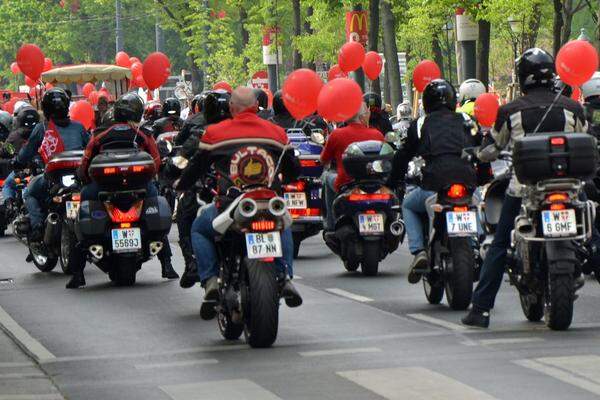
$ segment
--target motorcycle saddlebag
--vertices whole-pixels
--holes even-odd
[[[150,198],[145,198],[141,218],[145,226],[145,231],[153,235],[161,236],[167,234],[170,230],[172,222],[172,212],[166,199],[162,196]]]
[[[110,223],[110,218],[106,211],[102,202],[93,200],[87,201],[81,201],[79,212],[79,217],[77,222],[75,225],[75,233],[79,241],[82,241],[97,238],[102,238],[106,231]]]
[[[566,178],[586,179],[595,174],[598,162],[598,152],[596,139],[587,133],[560,133],[558,134],[545,134],[526,136],[515,141],[513,152],[513,159],[515,174],[520,183],[527,184],[535,184],[540,181],[551,179]]]
[[[101,153],[94,157],[90,164],[89,173],[93,181],[97,182],[102,190],[111,191],[123,191],[144,189],[156,173],[153,159],[148,153],[141,151],[126,149],[128,150],[109,150]]]

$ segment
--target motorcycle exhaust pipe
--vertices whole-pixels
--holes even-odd
[[[49,245],[53,244],[60,235],[60,225],[59,227],[60,216],[56,213],[50,213],[46,219],[46,223],[44,235],[44,243],[49,246]]]
[[[99,245],[91,245],[88,249],[93,258],[97,260],[101,260],[103,258],[104,252],[103,246]]]
[[[405,231],[405,225],[403,221],[395,221],[390,224],[390,231],[394,236],[399,237],[403,235]]]
[[[150,255],[153,257],[157,255],[163,248],[163,243],[160,241],[152,241],[154,242],[150,242],[149,249]]]

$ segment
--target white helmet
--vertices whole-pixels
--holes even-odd
[[[16,116],[22,107],[26,106],[30,106],[30,104],[28,102],[24,101],[17,101],[14,106],[13,110],[14,112],[12,113]]]
[[[4,126],[4,127],[7,131],[11,131],[12,130],[13,122],[13,117],[8,112],[4,111],[0,111],[0,125]]]
[[[486,93],[486,88],[484,84],[480,81],[476,79],[467,79],[460,85],[458,99],[459,103],[463,103],[466,100],[473,100],[477,98],[480,94]]]
[[[591,79],[582,85],[581,88],[582,94],[584,99],[595,96],[600,96],[600,72],[595,72]]]
[[[397,121],[411,119],[412,115],[412,109],[409,102],[403,102],[397,106]]]

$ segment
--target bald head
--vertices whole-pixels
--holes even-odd
[[[251,108],[257,109],[258,105],[257,99],[255,93],[253,89],[248,87],[237,87],[232,93],[230,101],[230,110],[233,116]]]

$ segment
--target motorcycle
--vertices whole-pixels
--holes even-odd
[[[325,140],[322,129],[313,129],[309,139],[302,129],[288,129],[287,132],[291,145],[295,148],[296,154],[300,161],[301,169],[301,174],[298,180],[283,186],[283,192],[287,207],[294,221],[292,228],[294,243],[294,258],[298,257],[301,242],[305,239],[319,233],[323,227],[323,219],[321,213],[322,204],[321,191],[321,177],[323,169],[319,159]]]
[[[396,250],[404,234],[404,224],[400,217],[400,202],[398,196],[384,184],[391,170],[391,161],[395,152],[389,144],[377,141],[365,141],[351,144],[345,151],[342,158],[345,170],[354,180],[340,189],[339,194],[333,203],[335,226],[334,230],[323,235],[327,246],[341,258],[347,271],[356,271],[360,266],[364,276],[374,276],[378,274],[379,262],[389,254]]]
[[[520,214],[516,217],[507,267],[510,282],[518,289],[522,311],[529,321],[539,321],[543,316],[546,324],[552,330],[567,330],[572,321],[576,291],[582,285],[581,268],[586,243],[591,237],[595,216],[595,208],[592,201],[581,199],[585,180],[595,174],[598,163],[598,153],[596,139],[587,134],[579,133],[563,134],[540,134],[521,138],[515,142],[513,153],[513,164],[515,176],[524,187]]]
[[[79,251],[76,263],[84,263],[88,260],[108,275],[110,280],[119,286],[131,286],[135,284],[137,271],[141,269],[142,264],[158,254],[163,248],[163,238],[170,232],[172,213],[165,197],[146,198],[146,187],[154,178],[155,170],[152,158],[148,153],[134,149],[116,149],[104,148],[90,163],[89,171],[91,179],[100,186],[99,200],[87,200],[82,202],[75,227],[77,238],[82,248],[88,251]]]

